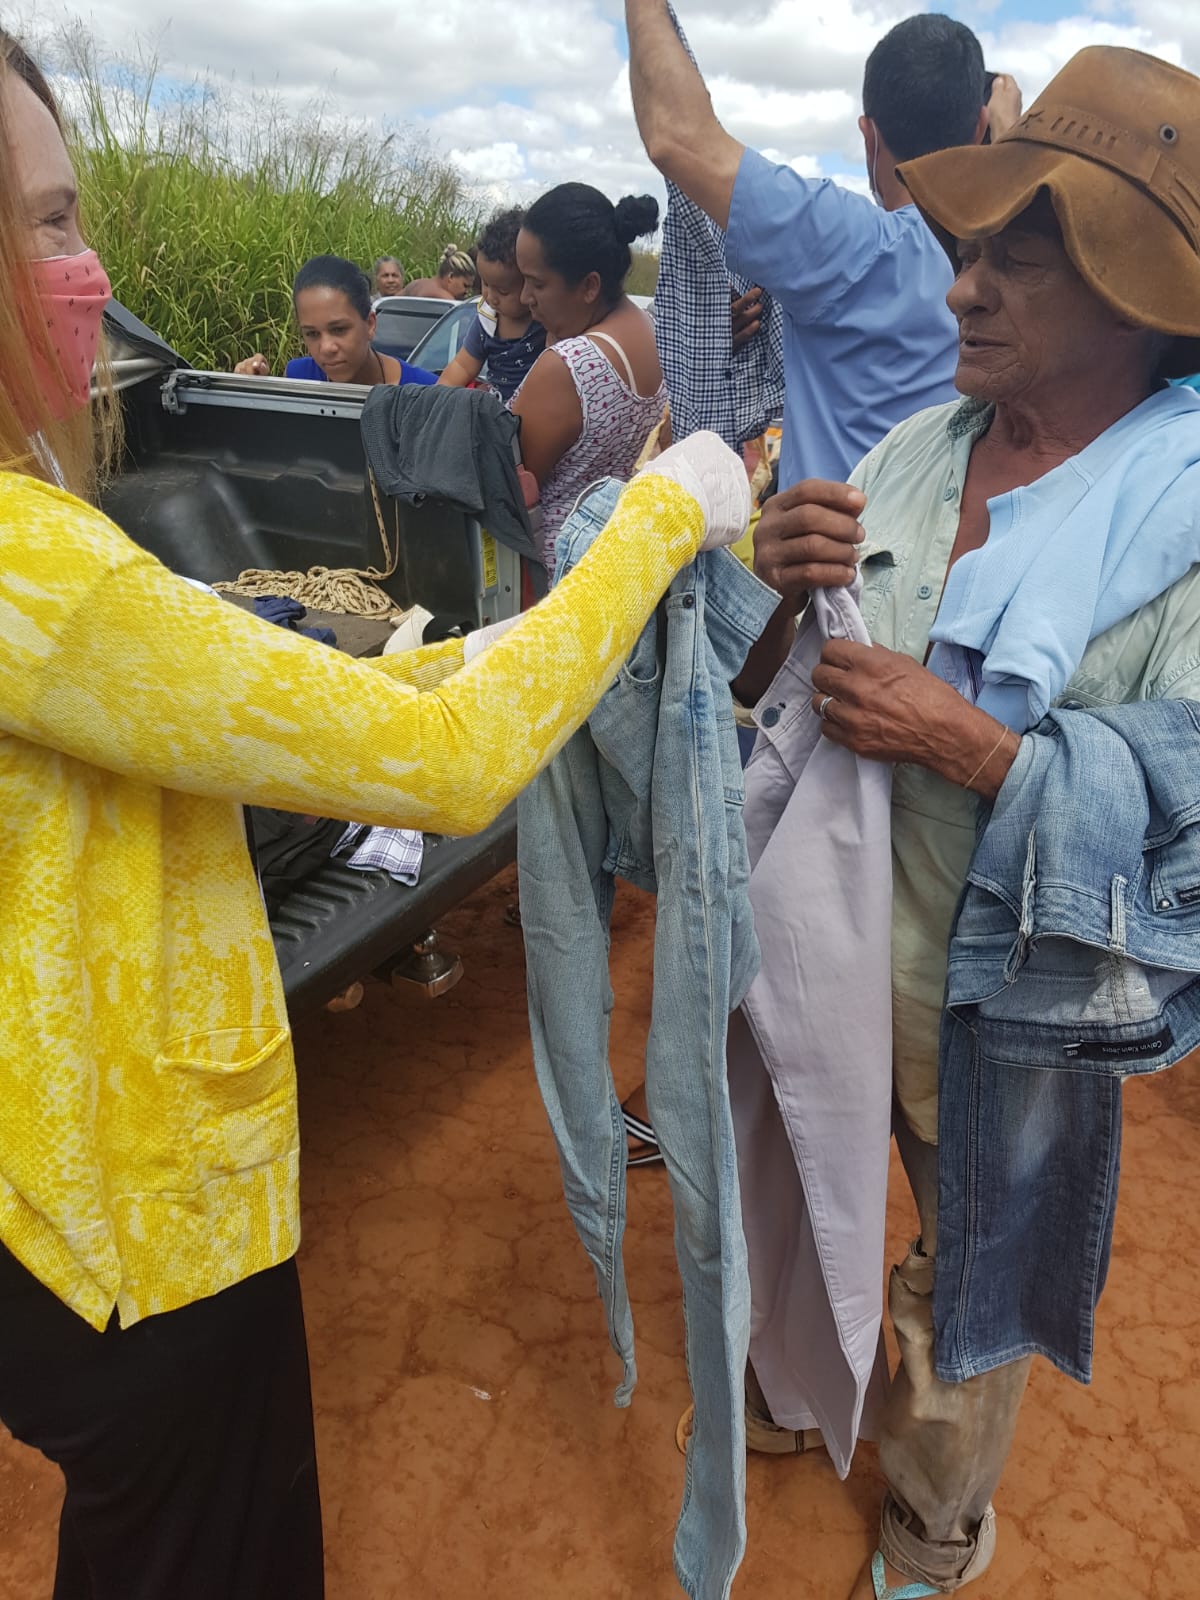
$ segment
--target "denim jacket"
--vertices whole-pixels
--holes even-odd
[[[698,1600],[726,1600],[745,1546],[743,1381],[748,1342],[749,1292],[724,1052],[729,1013],[741,1000],[759,964],[748,895],[749,868],[742,819],[742,781],[729,683],[775,608],[778,598],[725,550],[703,555],[678,576],[617,678],[586,724],[520,799],[518,857],[535,1069],[558,1148],[567,1203],[596,1273],[614,1348],[625,1365],[616,1403],[628,1404],[635,1380],[632,1321],[621,1254],[625,1212],[625,1133],[606,1055],[612,998],[608,968],[609,925],[616,874],[657,893],[653,1008],[646,1064],[648,1102],[671,1184],[684,1300],[688,1367],[697,1407],[675,1547],[675,1571],[684,1590]],[[621,486],[610,479],[587,495],[558,536],[557,571],[575,566],[608,520]]]
[[[939,1064],[939,1222],[934,1304],[937,1374],[956,1382],[1037,1351],[1080,1381],[1090,1381],[1094,1311],[1107,1272],[1119,1172],[1122,1079],[1171,1067],[1200,1044],[1200,704],[1187,700],[1160,700],[1091,711],[1055,710],[1026,738],[976,847],[952,937]]]

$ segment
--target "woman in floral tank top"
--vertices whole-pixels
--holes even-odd
[[[631,264],[630,244],[658,228],[658,205],[649,197],[623,199],[615,206],[599,190],[574,182],[551,190],[531,207],[517,242],[517,260],[525,281],[524,302],[547,331],[549,345],[511,402],[520,419],[523,462],[540,484],[543,525],[543,562],[553,579],[556,538],[580,493],[601,477],[629,478],[648,438],[662,416],[667,398],[650,319],[625,296],[623,285]]]

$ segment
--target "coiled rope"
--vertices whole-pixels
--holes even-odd
[[[384,558],[384,570],[312,567],[307,573],[246,569],[233,581],[213,584],[218,592],[254,596],[280,596],[296,600],[310,609],[370,618],[398,617],[409,609],[401,606],[378,585],[393,576],[398,566],[400,540],[398,507],[394,507],[394,545],[388,537],[373,471],[367,468],[377,527],[380,534]]]

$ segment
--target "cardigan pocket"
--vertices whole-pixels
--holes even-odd
[[[171,1080],[179,1129],[190,1135],[196,1180],[201,1183],[282,1158],[294,1150],[298,1142],[295,1073],[288,1029],[268,1026],[223,1029],[168,1041],[156,1059],[156,1071]]]

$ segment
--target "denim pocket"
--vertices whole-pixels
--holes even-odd
[[[1187,919],[1192,931],[1200,932],[1200,823],[1183,828],[1169,841],[1147,852],[1151,907],[1157,914],[1191,912],[1195,920]]]
[[[643,649],[641,639],[620,670],[618,681],[637,691],[659,690],[662,682],[662,664],[654,648]]]
[[[731,703],[717,704],[715,717],[717,742],[720,754],[725,805],[740,811],[744,804],[744,773],[739,750],[737,729]]]
[[[968,1019],[951,1015],[943,1032],[939,1116],[939,1233],[934,1294],[937,1375],[956,1383],[1031,1353],[1040,1352],[1083,1383],[1090,1381],[1094,1308],[1107,1270],[1119,1166],[1121,1094],[1119,1077],[1061,1061],[1034,1008],[1023,1023],[994,1023],[977,1011]]]
[[[661,603],[642,631],[622,666],[618,680],[638,690],[659,690],[662,683],[666,650],[667,617]]]

